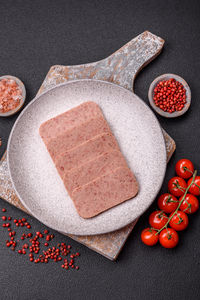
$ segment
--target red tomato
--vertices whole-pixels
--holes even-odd
[[[181,231],[187,228],[189,222],[187,214],[182,211],[178,211],[172,218],[169,223],[170,226],[174,229],[178,231]],[[169,216],[171,217],[171,216],[173,213]]]
[[[164,212],[160,211],[154,211],[149,217],[149,224],[150,224],[152,228],[159,229],[160,229],[167,223],[168,219],[167,215]]]
[[[192,185],[189,190],[190,193],[194,195],[199,196],[200,194],[200,176],[196,176],[196,177],[193,184]],[[187,184],[188,184],[188,186],[191,184],[192,180],[192,178],[190,178]]]
[[[157,231],[150,228],[147,228],[143,230],[141,234],[141,239],[143,243],[149,246],[153,246],[154,245],[158,242],[159,236],[157,233],[156,235]]]
[[[178,176],[182,178],[187,179],[191,177],[194,171],[194,166],[192,162],[190,160],[186,159],[182,159],[180,160],[176,163],[175,170]]]
[[[167,213],[171,213],[171,212],[175,211],[178,206],[179,202],[176,197],[168,193],[164,193],[166,194],[162,194],[158,199],[158,207],[162,210]]]
[[[170,228],[162,230],[159,236],[159,241],[162,246],[166,248],[173,248],[178,244],[179,238],[178,234],[177,233],[174,229]]]
[[[168,188],[170,193],[177,197],[179,197],[183,195],[185,191],[186,187],[187,189],[187,185],[185,181],[185,180],[179,177],[174,177],[170,179],[168,183]]]
[[[199,208],[199,202],[197,198],[196,196],[195,198],[195,196],[191,194],[187,194],[185,198],[180,207],[180,210],[183,211],[188,214],[192,214],[196,212]],[[180,202],[183,198],[183,195],[180,199]]]

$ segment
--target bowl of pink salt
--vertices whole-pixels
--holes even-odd
[[[25,101],[26,93],[25,87],[22,81],[16,77],[8,75],[6,75],[0,77],[0,117],[5,117],[13,115],[21,109]]]

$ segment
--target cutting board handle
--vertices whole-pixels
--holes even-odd
[[[60,65],[52,66],[49,72],[46,77],[41,89],[39,90],[39,94],[40,93],[54,86],[59,83],[71,80],[91,78],[96,79],[103,80],[115,83],[124,87],[132,91],[134,82],[136,76],[140,70],[154,59],[160,53],[162,49],[164,44],[164,40],[148,31],[145,31],[129,42],[110,56],[102,60],[95,62],[82,65],[68,66],[62,66]]]

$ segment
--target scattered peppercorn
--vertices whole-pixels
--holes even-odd
[[[67,245],[64,243],[58,243],[56,247],[54,246],[49,248],[45,251],[43,251],[43,255],[38,253],[40,253],[40,239],[43,239],[44,235],[41,232],[37,231],[35,237],[30,231],[28,234],[24,233],[21,235],[20,240],[15,241],[14,235],[15,236],[17,231],[12,231],[11,227],[11,223],[3,223],[2,226],[7,228],[10,240],[6,240],[6,246],[14,252],[16,247],[21,240],[23,240],[30,237],[29,242],[31,243],[30,247],[28,243],[24,244],[17,252],[25,255],[29,251],[28,257],[30,262],[41,263],[48,263],[50,259],[55,262],[63,261],[62,255],[66,257],[69,253],[70,258],[69,262],[65,257],[64,263],[60,266],[66,270],[70,268],[78,270],[79,266],[75,266],[75,261],[74,259],[80,255],[79,252],[71,253],[71,245]],[[27,222],[26,217],[18,220],[14,218],[13,222],[17,227],[21,227],[26,226],[29,230],[32,226]],[[43,233],[47,235],[46,236],[45,240],[48,241],[43,244],[46,247],[48,247],[50,242],[54,239],[54,234],[49,234],[49,232],[46,228]],[[10,222],[12,219],[12,217],[1,216],[2,220],[6,222],[7,218]],[[35,254],[39,254],[39,258],[34,256]],[[6,212],[6,209],[2,209],[2,212]]]

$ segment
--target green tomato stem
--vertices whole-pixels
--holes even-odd
[[[192,174],[194,173],[189,169],[187,167],[183,167],[183,170],[186,171],[190,172]]]

